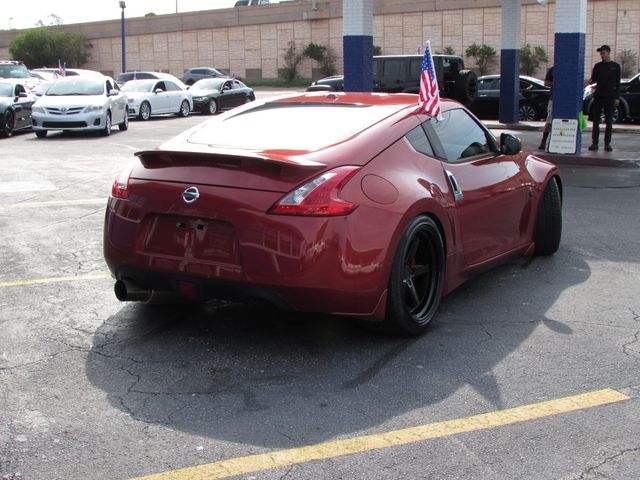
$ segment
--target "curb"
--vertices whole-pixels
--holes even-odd
[[[535,154],[536,156],[548,161],[557,165],[591,166],[608,167],[615,167],[638,168],[640,167],[639,161],[628,160],[624,160],[602,157],[589,157],[567,154],[556,154],[544,153],[542,154]]]

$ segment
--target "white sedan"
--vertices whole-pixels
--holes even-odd
[[[77,131],[96,130],[105,135],[110,135],[112,126],[117,124],[120,130],[127,130],[128,126],[127,103],[127,96],[119,90],[112,79],[100,74],[95,75],[63,77],[57,79],[35,103],[32,110],[32,127],[37,137],[42,138],[46,136],[49,130]]]
[[[125,83],[122,87],[122,91],[126,92],[128,99],[128,112],[129,116],[136,116],[143,120],[148,120],[151,115],[162,114],[174,114],[186,117],[193,108],[192,94],[176,83],[165,79],[146,79],[144,80],[131,80]]]

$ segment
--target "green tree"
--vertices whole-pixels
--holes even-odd
[[[9,51],[13,59],[22,61],[30,68],[35,68],[45,66],[57,65],[59,60],[65,63],[69,66],[80,67],[86,63],[90,57],[89,49],[91,45],[85,35],[58,31],[50,31],[46,26],[23,31],[13,39],[9,46]]]
[[[335,74],[337,70],[335,64],[336,60],[336,56],[332,49],[319,44],[309,43],[305,48],[303,52],[304,56],[312,59],[318,62],[321,66],[320,70],[324,76],[330,76]]]
[[[621,76],[624,78],[628,78],[633,76],[635,72],[636,62],[638,54],[634,50],[626,49],[619,52],[616,59],[620,65],[621,69]]]
[[[542,63],[547,63],[548,59],[546,51],[542,46],[536,46],[532,49],[529,43],[525,47],[520,49],[520,72],[526,75],[534,76]]]
[[[443,49],[443,53],[446,55],[455,55],[455,51],[453,47],[451,46],[445,46]]]
[[[382,47],[377,45],[374,45],[373,48],[373,55],[381,55],[382,53]]]
[[[298,69],[299,64],[304,58],[302,53],[297,52],[294,41],[288,41],[288,48],[284,56],[284,66],[285,67],[278,69],[279,76],[286,81],[290,82],[298,78],[299,78]]]
[[[475,60],[478,70],[481,75],[485,75],[489,72],[489,68],[495,60],[496,50],[489,45],[485,44],[478,46],[475,42],[465,50],[465,55]]]

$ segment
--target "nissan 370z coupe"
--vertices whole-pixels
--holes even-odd
[[[441,298],[475,273],[517,255],[551,255],[558,249],[561,232],[561,180],[557,167],[521,149],[518,138],[502,133],[500,142],[466,109],[454,101],[444,100],[440,121],[416,110],[417,96],[408,94],[316,92],[244,105],[192,128],[154,150],[137,152],[138,162],[115,179],[107,208],[104,235],[105,258],[116,281],[115,289],[118,299],[145,301],[268,300],[279,306],[304,311],[323,312],[384,322],[402,334],[420,334],[434,317]]]

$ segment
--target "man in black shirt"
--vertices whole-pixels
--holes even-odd
[[[614,106],[619,106],[619,97],[621,70],[619,64],[611,60],[610,55],[611,48],[607,45],[603,45],[596,50],[600,53],[602,61],[594,65],[589,84],[596,84],[595,88],[593,105],[591,114],[593,123],[592,138],[592,144],[589,148],[590,151],[598,151],[599,135],[599,127],[601,111],[604,110],[606,123],[605,138],[605,151],[612,151],[611,142],[612,134],[613,112]]]
[[[547,108],[547,115],[543,132],[543,137],[540,144],[538,148],[541,150],[546,150],[547,139],[548,139],[551,130],[552,122],[552,97],[550,93],[550,96]],[[553,88],[553,65],[547,72],[544,82],[545,86]]]

